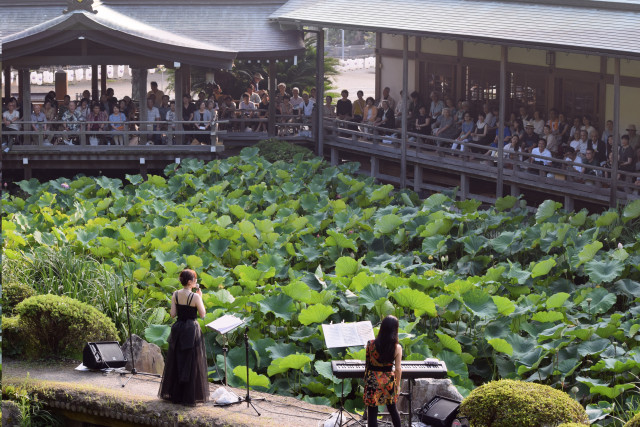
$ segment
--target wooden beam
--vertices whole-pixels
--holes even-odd
[[[98,68],[97,64],[92,64],[91,69],[92,69],[91,86],[91,91],[93,100],[96,101],[100,99],[99,91],[98,78]]]
[[[175,93],[175,98],[176,112],[177,120],[183,120],[182,113],[184,105],[183,102],[183,71],[181,67],[175,69],[175,79],[174,83]],[[184,142],[184,135],[180,134],[176,136],[176,141],[178,145],[182,145]],[[176,130],[181,131],[184,129],[181,123],[178,123]]]
[[[382,61],[381,63],[382,56],[380,52],[382,45],[382,37],[383,33],[377,31],[376,36],[376,60],[375,65],[376,69],[375,76],[375,86],[374,99],[380,99],[381,95],[381,77]]]
[[[107,65],[104,63],[100,65],[100,72],[101,76],[100,80],[101,90],[101,95],[106,94],[107,88]]]
[[[504,145],[504,132],[506,109],[506,89],[507,91],[506,67],[508,52],[507,46],[501,46],[500,76],[499,99],[498,137],[498,148],[497,171],[496,194],[496,198],[500,198],[503,197],[503,191]]]
[[[22,120],[27,121],[31,121],[31,94],[30,69],[20,69],[20,101],[22,105]],[[31,144],[31,135],[23,135],[23,144],[27,145]]]
[[[401,129],[402,135],[401,149],[400,188],[406,188],[407,164],[407,141],[408,137],[407,134],[408,130],[407,126],[408,102],[409,97],[408,94],[408,36],[403,34],[403,39],[402,88],[402,94],[401,98],[402,106],[402,119],[401,123],[402,127]]]
[[[72,56],[62,55],[53,57],[45,56],[28,56],[12,59],[6,63],[14,68],[23,67],[31,67],[36,68],[50,64],[59,62],[66,65],[89,65],[114,64],[125,64],[134,67],[154,68],[160,60],[148,57],[124,55],[120,56],[111,55],[95,56]]]
[[[617,203],[617,186],[618,164],[619,159],[618,146],[620,138],[620,58],[614,58],[614,98],[613,102],[614,118],[613,116],[614,128],[613,155],[609,201],[610,207],[616,207]]]
[[[316,34],[316,103],[315,107],[316,111],[317,123],[316,133],[317,139],[317,155],[322,157],[324,149],[324,135],[323,122],[324,116],[323,112],[324,96],[324,30],[320,28]]]
[[[275,94],[277,90],[276,85],[276,76],[277,70],[276,65],[274,60],[269,60],[268,89],[269,96],[268,117],[268,135],[273,138],[276,134],[276,117],[275,98]],[[322,152],[318,154],[322,157]]]

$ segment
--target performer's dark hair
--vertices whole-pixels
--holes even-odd
[[[180,283],[181,281],[182,286],[186,286],[188,282],[192,280],[197,278],[197,275],[195,271],[191,269],[185,269],[180,273],[179,277]]]
[[[385,363],[389,363],[393,361],[397,343],[398,345],[398,328],[399,324],[398,320],[395,316],[389,315],[383,319],[376,339],[375,340],[375,345],[377,350],[380,355],[380,362]]]

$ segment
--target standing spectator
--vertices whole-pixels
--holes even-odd
[[[569,135],[570,141],[574,140],[575,134],[578,133],[578,137],[582,126],[579,117],[574,117],[572,127],[571,127]]]
[[[62,121],[63,119],[62,118],[65,113],[69,110],[69,105],[71,101],[69,95],[64,95],[62,104],[58,104],[58,120]]]
[[[300,106],[301,105],[303,101],[299,94],[299,89],[295,86],[292,90],[292,95],[290,101],[292,105],[293,109],[293,114],[299,114]]]
[[[171,107],[170,106],[170,98],[167,94],[162,96],[161,104],[155,107],[157,107],[160,115],[160,120],[165,122],[168,111],[170,111]],[[167,126],[163,126],[163,130],[165,130]]]
[[[540,113],[537,109],[536,111],[534,111],[533,119],[534,133],[540,137],[544,135],[544,128],[545,122],[543,118],[541,117]]]
[[[126,117],[124,113],[120,112],[120,108],[116,105],[113,109],[113,113],[109,117],[110,126],[113,134],[114,145],[124,145],[124,136]]]
[[[581,130],[586,130],[588,136],[595,129],[591,124],[591,117],[588,115],[584,115],[582,119],[582,123]]]
[[[48,101],[51,103],[52,107],[54,107],[57,111],[58,105],[57,99],[55,91],[49,91],[45,97],[44,101],[46,105],[47,100]]]
[[[353,109],[352,102],[348,99],[349,93],[347,90],[342,90],[341,94],[342,98],[337,101],[336,108],[336,115],[339,120],[351,120],[352,116],[351,116]]]
[[[393,97],[390,96],[390,88],[388,87],[383,88],[382,97],[378,106],[379,110],[382,106],[382,101],[387,101],[389,108],[393,111],[395,110],[396,102]],[[394,125],[395,127],[395,122]]]
[[[621,146],[619,150],[619,170],[627,172],[631,172],[635,171],[636,161],[636,156],[635,149],[630,146],[630,140],[629,135],[623,135],[621,138]],[[629,177],[626,173],[622,178]]]
[[[555,108],[553,108],[549,110],[549,118],[546,123],[546,124],[550,126],[551,132],[554,135],[558,135],[559,131],[559,121],[557,111]]]
[[[364,133],[373,133],[372,125],[373,126],[377,118],[378,110],[375,104],[375,100],[371,97],[367,97],[366,102],[363,118],[363,123],[371,126],[364,127]]]
[[[528,123],[525,127],[525,132],[523,136],[522,140],[525,144],[529,153],[534,147],[538,145],[539,138],[535,135],[534,131],[534,127],[532,123]]]
[[[548,125],[544,125],[542,139],[545,139],[547,149],[549,150],[554,157],[558,157],[560,148],[559,142],[554,134],[552,133],[551,126],[547,124]]]
[[[362,123],[364,116],[364,111],[366,104],[366,102],[363,97],[364,94],[362,90],[357,90],[357,98],[352,104],[352,120],[357,123]]]
[[[312,116],[315,106],[315,102],[311,101],[309,96],[307,93],[303,93],[302,98],[303,102],[300,106],[300,110],[303,116],[309,117]]]
[[[253,127],[246,123],[246,120],[251,118],[254,116],[256,107],[254,103],[250,101],[250,97],[249,93],[244,93],[242,96],[242,100],[239,104],[238,108],[241,112],[242,118],[243,120],[240,126],[241,130],[248,131],[254,131]]]
[[[45,100],[44,103],[44,113],[48,123],[49,122],[56,121],[57,117],[57,111],[50,100]]]
[[[408,108],[406,96],[404,94],[402,90],[400,92],[400,99],[397,103],[395,109],[395,118],[396,122],[394,127],[399,128],[402,126],[402,122],[403,118],[402,116],[404,105],[407,105],[407,113],[409,113]]]
[[[290,123],[292,120],[291,116],[293,112],[293,107],[290,101],[290,96],[286,93],[282,98],[282,103],[280,106],[281,116],[279,120],[280,123]],[[279,129],[279,135],[284,136],[288,135],[291,130],[289,126],[281,126]]]
[[[517,119],[515,117],[510,126],[510,132],[512,136],[517,135],[520,141],[522,139],[524,135],[524,131],[522,127],[522,123]]]
[[[520,107],[519,108],[519,114],[518,119],[522,124],[525,129],[526,125],[530,123],[533,125],[532,118],[529,114],[526,108],[527,107],[522,106]]]
[[[147,100],[147,122],[156,122],[161,120],[159,110],[155,106],[155,101],[154,97],[148,97]],[[148,132],[154,132],[147,135],[148,140],[147,145],[161,145],[161,135],[157,133],[158,129],[158,125],[155,123],[147,123],[146,128]]]
[[[262,132],[260,131],[268,132],[268,124],[266,120],[264,120],[268,118],[269,102],[269,94],[264,90],[261,96],[261,101],[258,107],[258,115],[259,119],[261,119],[259,123],[257,128],[257,132]]]
[[[464,118],[467,113],[469,113],[469,103],[466,101],[459,101],[459,105],[455,116],[455,123],[458,128],[461,128],[462,124],[463,123],[465,119]]]
[[[260,91],[266,89],[264,88],[263,88],[261,83],[264,79],[262,75],[260,73],[256,72],[253,76],[253,84],[255,88],[256,91],[260,92]]]
[[[632,148],[636,149],[640,148],[640,135],[638,135],[636,129],[636,125],[634,124],[630,124],[626,130],[628,133],[629,139],[629,143]]]
[[[195,128],[201,132],[210,131],[213,117],[210,111],[206,109],[206,101],[199,101],[199,108],[194,113],[193,119]],[[200,143],[209,144],[211,143],[210,133],[205,134],[203,133],[198,133],[195,137]]]
[[[176,107],[175,102],[170,102],[170,109],[167,113],[165,119],[168,123],[167,126],[167,130],[174,132],[176,131],[176,122],[177,118]],[[169,141],[169,136],[167,136],[167,144],[173,145],[175,138],[175,136],[171,138],[171,141]]]
[[[104,122],[108,121],[108,116],[105,111],[101,111],[99,104],[94,104],[92,110],[87,117],[89,131],[103,131],[106,127],[106,123],[91,123],[94,122]],[[91,134],[89,137],[89,141],[91,145],[97,145],[103,140],[103,136],[98,134]]]
[[[193,116],[196,110],[195,104],[191,102],[191,97],[188,93],[183,96],[183,106],[182,117],[184,121],[191,121],[193,120]]]
[[[323,106],[323,112],[324,118],[331,118],[335,117],[335,108],[332,104],[332,97],[328,95],[325,98],[325,103]]]
[[[587,143],[587,147],[593,149],[595,153],[596,160],[600,163],[606,161],[607,155],[607,151],[606,144],[600,140],[598,131],[594,129],[589,133],[589,139]]]
[[[607,143],[608,139],[609,136],[613,136],[614,134],[613,125],[613,121],[611,120],[607,120],[605,124],[605,129],[602,134],[601,139],[604,143]]]
[[[247,87],[246,93],[248,93],[250,101],[254,103],[256,105],[260,103],[261,102],[261,98],[259,94],[254,90],[254,85],[250,83]]]
[[[80,129],[81,116],[79,112],[76,108],[76,104],[74,101],[70,101],[67,109],[63,114],[61,119],[64,122],[63,129],[65,133],[63,139],[63,143],[67,145],[74,145],[73,139],[77,140],[78,135],[77,133]]]
[[[31,130],[38,132],[43,132],[43,133],[47,131],[47,120],[45,114],[41,110],[41,106],[38,104],[34,104],[34,110],[31,116]],[[47,138],[43,136],[43,143],[48,144]]]
[[[151,89],[147,94],[147,98],[153,97],[154,99],[154,106],[158,108],[162,105],[162,101],[164,96],[164,92],[158,89],[158,85],[157,82],[153,81],[149,84]]]
[[[317,102],[316,98],[317,96],[317,90],[314,86],[313,88],[311,88],[309,95],[309,99],[314,102],[315,105]]]
[[[282,82],[278,84],[277,88],[278,90],[275,95],[273,100],[271,101],[275,103],[276,112],[279,114],[283,114],[281,106],[284,100],[284,96],[288,96],[290,100],[290,96],[286,91],[286,84]]]
[[[560,140],[561,144],[566,144],[569,142],[570,134],[570,127],[566,120],[564,113],[559,113],[558,118],[558,135],[557,135]]]
[[[80,113],[82,121],[83,120],[84,121],[88,120],[88,118],[91,113],[91,109],[89,105],[89,100],[86,98],[82,98],[80,102],[80,106],[78,109]]]

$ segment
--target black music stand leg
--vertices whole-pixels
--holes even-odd
[[[335,422],[334,427],[338,426],[340,427],[345,426],[351,421],[355,421],[358,425],[362,425],[359,421],[352,416],[344,407],[344,379],[342,379],[341,388],[341,397],[340,402],[339,415]],[[346,423],[343,423],[345,412],[348,416],[349,420],[346,421]],[[366,420],[367,408],[366,406],[364,411],[365,415]]]
[[[411,427],[412,425],[412,383],[413,379],[409,379],[408,382],[408,397],[409,417],[409,426]]]
[[[247,377],[246,386],[246,395],[245,400],[247,403],[247,408],[251,406],[259,417],[261,414],[253,404],[249,389],[250,388],[249,367],[249,353],[248,332],[248,328],[246,328],[244,333],[245,349],[246,373]],[[266,400],[263,398],[259,398],[256,400]]]

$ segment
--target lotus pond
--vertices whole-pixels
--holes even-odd
[[[483,382],[503,378],[540,382],[564,390],[587,407],[593,421],[608,425],[630,417],[640,409],[640,394],[637,385],[640,368],[640,201],[600,214],[563,211],[559,203],[547,200],[534,210],[510,195],[488,208],[473,200],[457,201],[442,193],[421,200],[414,194],[355,175],[357,164],[334,167],[318,159],[270,163],[249,147],[238,156],[205,164],[191,159],[166,168],[163,176],[128,175],[125,181],[103,177],[20,182],[20,193],[3,196],[4,280],[40,280],[24,276],[43,253],[65,253],[65,259],[95,259],[109,280],[78,280],[75,297],[89,299],[86,289],[111,283],[114,302],[109,314],[122,331],[123,293],[129,288],[137,319],[133,329],[148,340],[165,347],[171,321],[168,312],[171,292],[179,287],[177,275],[185,266],[195,269],[206,288],[204,298],[208,313],[202,325],[230,312],[247,320],[251,345],[250,382],[255,389],[295,396],[313,403],[335,405],[340,397],[340,382],[331,374],[331,359],[364,358],[363,347],[326,350],[320,327],[321,323],[370,320],[375,326],[387,313],[399,316],[404,359],[418,360],[434,356],[446,362],[451,380],[464,396]],[[242,338],[238,331],[229,335],[229,384],[242,387],[246,378]],[[221,379],[223,338],[212,331],[206,331],[211,379]],[[350,409],[362,407],[362,383],[354,380],[344,383]],[[39,283],[28,283],[41,292],[70,293],[68,287],[39,288]]]

